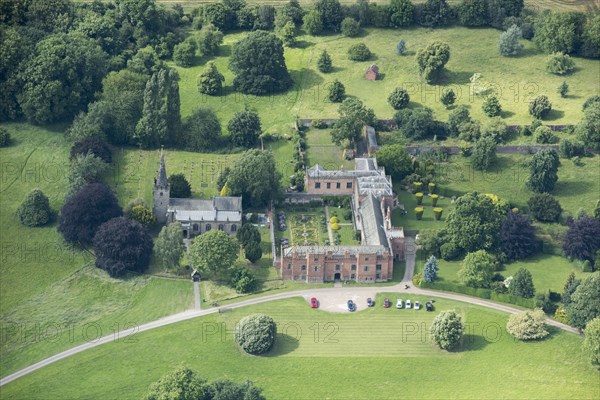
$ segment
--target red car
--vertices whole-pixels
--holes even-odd
[[[314,308],[318,308],[318,300],[314,297],[312,298],[311,299],[311,307]]]
[[[389,308],[391,304],[389,299],[387,298],[384,299],[383,307],[385,308]]]

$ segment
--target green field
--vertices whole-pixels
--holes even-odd
[[[515,342],[505,331],[506,314],[452,301],[437,300],[435,312],[381,308],[383,296],[396,299],[396,293],[378,295],[376,308],[350,314],[331,314],[309,309],[305,301],[298,298],[273,302],[191,320],[134,336],[131,342],[113,342],[60,361],[4,386],[1,395],[2,399],[95,398],[141,398],[150,384],[171,369],[183,363],[208,379],[226,377],[239,381],[250,379],[263,388],[266,397],[295,399],[318,398],[340,399],[357,398],[457,398],[465,399],[511,398],[596,399],[598,373],[581,353],[581,337],[551,328],[551,336],[546,340],[530,343]],[[233,341],[232,330],[239,318],[254,312],[265,312],[277,320],[279,334],[274,348],[267,356],[255,357],[242,354]],[[443,309],[456,309],[470,326],[460,347],[451,353],[439,350],[428,342],[427,331],[433,317]],[[413,301],[426,299],[413,297]]]

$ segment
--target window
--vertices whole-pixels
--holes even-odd
[[[207,224],[206,227],[206,231],[210,231],[212,228],[211,229],[211,224]]]
[[[376,279],[381,279],[381,273],[377,273],[376,275]]]
[[[339,183],[338,181],[336,184],[336,189],[340,189],[341,185],[340,181]]]
[[[364,269],[365,272],[368,272],[369,270],[369,266],[365,266]]]
[[[355,274],[351,274],[351,279],[355,279]]]
[[[318,261],[319,260],[318,256],[315,256],[314,259],[314,261]]]
[[[341,268],[339,264],[336,264],[335,266],[335,270],[338,271],[340,271]]]
[[[194,232],[198,232],[199,231],[199,227],[198,224],[193,224],[193,230]]]
[[[302,265],[301,268],[301,270],[304,270],[302,271],[306,270],[306,265]]]
[[[289,270],[292,268],[292,264],[288,264],[287,267],[288,271]]]
[[[223,224],[219,224],[218,226],[218,230],[222,231],[224,230],[224,226]]]
[[[237,227],[234,223],[231,227],[231,232],[235,232],[237,231]]]
[[[163,192],[160,192],[160,196],[163,196]]]
[[[346,188],[348,189],[352,189],[352,182],[347,182],[346,184]]]
[[[357,267],[356,265],[351,265],[351,269],[352,271],[356,271]]]
[[[321,183],[319,182],[315,182],[315,189],[320,189],[321,185]]]
[[[369,260],[369,257],[365,257],[364,260],[367,261]]]
[[[318,272],[319,268],[318,266],[314,266],[314,272]]]
[[[377,264],[376,266],[376,270],[378,270],[378,271],[382,270],[382,266],[381,264]]]
[[[331,184],[332,183],[328,182],[326,184],[327,189],[330,189],[331,188]]]

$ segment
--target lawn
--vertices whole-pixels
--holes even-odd
[[[195,319],[136,335],[131,342],[113,342],[60,361],[3,386],[2,399],[25,398],[31,399],[64,398],[141,398],[151,383],[176,366],[185,365],[197,371],[207,379],[226,377],[238,381],[250,379],[263,388],[266,398],[300,399],[397,398],[399,393],[405,398],[459,398],[463,399],[512,398],[592,399],[597,397],[597,372],[582,354],[580,348],[582,338],[550,327],[551,336],[542,342],[524,343],[513,340],[505,331],[506,314],[462,303],[437,299],[435,312],[381,308],[383,297],[397,298],[396,293],[385,293],[377,296],[375,308],[351,314],[332,314],[310,309],[303,299],[297,298],[267,303]],[[233,328],[240,318],[254,312],[268,313],[278,322],[278,337],[274,348],[267,356],[256,357],[243,354],[233,341]],[[452,352],[442,351],[429,344],[427,332],[433,317],[444,309],[455,309],[469,325],[459,349]],[[412,300],[427,300],[414,296]]]

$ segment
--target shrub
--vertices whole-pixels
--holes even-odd
[[[315,36],[321,33],[324,29],[320,12],[316,10],[312,10],[304,16],[303,21],[303,26],[305,31],[311,36]]]
[[[542,119],[549,114],[552,109],[552,105],[547,96],[543,95],[540,95],[533,100],[529,105],[529,112],[534,118],[538,119]]]
[[[596,365],[600,364],[600,317],[596,317],[587,323],[586,327],[583,331],[585,336],[583,341],[582,348],[589,356],[591,363]]]
[[[217,95],[222,93],[222,85],[224,80],[224,76],[219,72],[216,66],[213,62],[209,62],[204,70],[198,77],[197,83],[199,92],[205,94],[213,96]]]
[[[502,109],[499,101],[496,96],[487,96],[482,104],[482,108],[484,112],[488,117],[492,117],[499,116],[501,113]]]
[[[156,220],[151,210],[141,204],[138,204],[133,206],[125,212],[125,216],[130,219],[138,222],[145,226],[150,225],[156,221]]]
[[[534,134],[536,142],[542,144],[553,144],[558,142],[559,138],[552,131],[548,126],[540,126],[535,130]]]
[[[191,197],[191,186],[190,184],[183,174],[173,174],[168,177],[168,181],[170,185],[170,198],[187,198]]]
[[[330,223],[338,223],[339,221],[340,220],[336,217],[334,216],[330,218]]]
[[[388,102],[395,110],[399,110],[405,108],[409,104],[410,98],[407,90],[401,87],[397,87],[392,91],[388,97]]]
[[[404,54],[406,50],[406,44],[404,40],[405,39],[400,39],[396,46],[396,50],[399,55],[404,55]]]
[[[536,295],[536,304],[535,304],[537,308],[541,308],[544,312],[545,313],[549,315],[553,315],[557,309],[558,305],[552,301],[549,295],[549,293],[545,292],[547,293],[540,293]]]
[[[526,298],[533,298],[535,294],[535,290],[531,274],[528,270],[524,268],[520,268],[515,274],[511,283],[509,287],[509,293],[518,296]]]
[[[568,316],[566,311],[563,305],[559,305],[554,314],[553,318],[557,321],[566,324],[568,324]]]
[[[345,87],[341,82],[336,79],[329,87],[328,92],[328,99],[332,102],[336,103],[340,103],[344,100],[345,96]]]
[[[23,202],[19,207],[17,211],[17,215],[21,224],[31,227],[40,226],[45,224],[52,218],[52,212],[50,208],[48,197],[39,189],[33,189],[26,197]]]
[[[262,256],[262,250],[260,244],[261,243],[251,242],[244,248],[244,252],[246,259],[247,259],[252,263],[254,263],[259,260]]]
[[[472,166],[476,169],[485,171],[492,165],[496,162],[496,142],[490,137],[483,137],[476,142],[472,149],[471,162]]]
[[[365,61],[371,59],[372,54],[365,43],[359,43],[352,46],[348,49],[348,58],[353,61]]]
[[[417,286],[421,286],[423,282],[423,274],[420,272],[413,276],[413,284],[415,284]]]
[[[435,207],[434,209],[433,207],[434,215],[435,220],[440,220],[442,216],[443,208],[437,207]]]
[[[96,136],[92,136],[81,140],[73,144],[70,151],[70,159],[72,160],[76,159],[78,155],[86,156],[90,152],[97,157],[103,160],[107,164],[112,162],[112,153],[110,149],[106,143],[100,138]]]
[[[255,288],[257,282],[255,277],[249,269],[245,267],[236,267],[232,272],[230,284],[238,293],[247,293],[252,292]]]
[[[417,220],[421,220],[423,215],[424,209],[423,207],[416,207],[415,210]]]
[[[423,197],[423,193],[419,192],[415,194],[416,197],[416,201],[417,205],[421,205],[422,203]]]
[[[178,66],[183,67],[188,67],[192,66],[195,54],[197,49],[196,42],[190,38],[190,39],[176,45],[175,45],[173,53],[173,59]]]
[[[573,60],[569,55],[557,52],[548,56],[546,63],[546,70],[551,73],[558,75],[563,75],[571,73],[575,68],[575,64]]]
[[[456,100],[456,96],[453,90],[451,89],[447,89],[449,90],[445,90],[442,92],[440,100],[443,105],[447,108],[453,104],[454,104],[455,100]]]
[[[529,340],[538,340],[547,336],[548,332],[546,329],[544,312],[540,309],[533,310],[529,310],[519,313],[510,315],[507,325],[507,331],[514,337],[520,340],[526,341]]]
[[[10,145],[11,141],[11,137],[9,131],[2,127],[0,127],[0,147],[6,147]]]
[[[440,76],[444,68],[450,57],[450,48],[448,44],[440,42],[432,42],[425,48],[417,50],[416,59],[420,74],[430,84],[436,81]]]
[[[562,98],[566,98],[569,90],[569,87],[565,80],[564,80],[558,88],[557,91],[561,97]]]
[[[600,95],[596,95],[589,97],[584,103],[581,110],[585,111],[588,108],[594,104],[600,103]]]
[[[317,66],[320,72],[324,73],[328,73],[332,71],[333,67],[332,66],[332,60],[329,54],[326,50],[323,50],[319,57],[318,61],[317,62]]]
[[[456,259],[460,256],[461,252],[457,245],[453,242],[447,242],[440,246],[440,254],[443,259],[447,261],[455,260]]]
[[[574,141],[567,139],[563,139],[560,143],[559,148],[559,152],[562,157],[569,159],[576,156],[583,156],[585,153],[585,147],[583,143],[579,141]]]
[[[435,194],[433,194],[431,195],[432,205],[434,207],[436,207],[438,199],[439,199],[439,195]]]
[[[431,255],[426,262],[424,266],[423,275],[423,281],[428,282],[433,282],[437,278],[437,274],[439,269],[438,263],[435,257],[436,256]]]
[[[341,228],[338,223],[332,223],[331,225],[331,229],[335,231],[340,230],[338,229],[342,229]]]
[[[360,26],[359,22],[349,16],[342,21],[341,26],[341,31],[342,35],[349,37],[354,37],[358,35],[360,31]]]
[[[496,269],[496,260],[493,255],[483,250],[468,253],[462,263],[461,268],[458,272],[458,275],[460,279],[465,285],[476,288],[489,288]]]
[[[442,311],[439,315],[434,318],[430,331],[430,336],[434,343],[436,343],[440,348],[448,350],[454,348],[459,342],[464,331],[464,326],[461,318],[453,309],[448,311]]]
[[[506,56],[513,56],[517,55],[523,46],[519,43],[519,39],[522,38],[522,31],[517,25],[513,25],[506,30],[507,31],[501,33],[499,39],[498,44],[498,48],[501,55]]]
[[[540,193],[532,196],[528,201],[529,212],[532,214],[535,219],[541,222],[557,222],[562,211],[562,208],[559,202],[551,195],[547,193]]]
[[[242,318],[236,326],[235,331],[235,337],[236,341],[244,351],[250,354],[257,355],[262,354],[270,350],[274,344],[277,332],[277,327],[275,321],[270,317],[264,314],[254,314]]]

